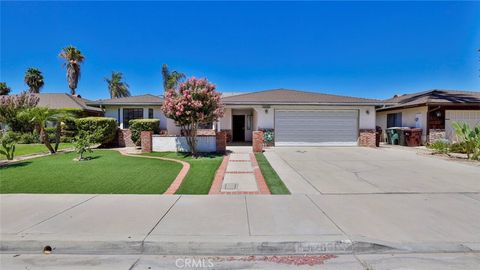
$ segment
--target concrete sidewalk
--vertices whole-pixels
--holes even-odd
[[[1,252],[6,253],[40,253],[44,246],[51,245],[55,254],[107,254],[196,255],[303,254],[315,254],[330,253],[341,254],[381,252],[480,252],[480,194],[383,194],[361,195],[299,195],[283,196],[261,195],[204,196],[150,195],[58,195],[8,194],[0,196],[0,214]]]

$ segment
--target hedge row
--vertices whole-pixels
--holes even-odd
[[[84,132],[90,135],[94,143],[106,144],[110,143],[115,139],[117,127],[117,123],[114,118],[100,117],[87,117],[85,118],[81,118],[76,120],[76,126],[79,132]]]
[[[130,120],[129,123],[129,128],[131,132],[131,138],[134,143],[138,145],[139,145],[141,141],[140,139],[142,130],[143,131],[151,131],[155,134],[158,134],[160,131],[160,120],[158,119],[136,119],[134,120]]]

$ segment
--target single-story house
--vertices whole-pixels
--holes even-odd
[[[359,145],[362,134],[372,136],[374,141],[375,119],[375,107],[383,103],[377,100],[286,89],[274,89],[224,97],[223,102],[225,106],[225,114],[217,125],[217,130],[225,130],[230,133],[233,141],[252,141],[252,131],[270,129],[274,130],[274,142],[276,146],[352,146]]]
[[[270,90],[223,96],[223,101],[225,108],[224,116],[217,122],[202,128],[220,131],[226,131],[232,142],[251,142],[253,131],[270,129],[274,131],[275,146],[319,146],[323,145],[340,146],[352,146],[361,144],[374,143],[375,117],[375,109],[384,103],[376,100],[318,93],[284,89],[275,89]],[[106,117],[113,117],[117,120],[121,129],[128,128],[128,120],[142,118],[153,118],[160,119],[160,127],[166,134],[176,136],[180,135],[180,130],[171,119],[165,117],[160,108],[163,101],[162,96],[146,95],[113,99],[101,100],[89,103],[92,106],[98,106],[104,109]],[[368,137],[370,141],[362,140],[362,136]]]
[[[452,127],[452,122],[457,121],[465,122],[473,126],[480,124],[480,92],[455,91],[451,90],[430,90],[422,92],[402,95],[396,95],[390,99],[384,100],[385,105],[381,108],[377,108],[377,125],[384,129],[392,127],[413,127],[422,129],[422,140],[424,143],[433,141],[437,139],[444,138],[455,142],[455,133]]]
[[[39,97],[38,107],[47,107],[51,109],[74,109],[82,111],[84,116],[103,116],[103,110],[95,106],[86,105],[92,101],[82,98],[79,96],[75,96],[65,93],[41,93],[39,94],[34,94]]]

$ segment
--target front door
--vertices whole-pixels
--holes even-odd
[[[233,136],[232,140],[238,142],[238,141],[242,142],[245,141],[245,115],[233,115],[232,124],[232,136]]]

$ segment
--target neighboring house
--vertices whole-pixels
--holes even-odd
[[[252,131],[268,129],[274,129],[275,146],[353,146],[366,143],[359,137],[366,136],[370,139],[369,144],[374,144],[375,116],[375,109],[384,103],[376,100],[285,89],[268,90],[224,97],[223,102],[225,106],[225,115],[216,125],[216,130],[224,130],[231,134],[232,141],[252,141]]]
[[[103,109],[106,117],[110,117],[116,119],[120,128],[123,129],[128,129],[129,121],[135,119],[160,119],[160,130],[176,130],[174,123],[170,119],[167,124],[167,119],[161,110],[163,99],[161,96],[146,94],[147,95],[142,95],[118,98],[106,99],[90,102],[89,105],[93,106],[97,106]],[[169,122],[171,126],[168,126]]]
[[[39,97],[38,107],[47,107],[53,109],[74,109],[79,110],[83,112],[84,116],[103,116],[103,112],[100,108],[88,105],[86,104],[93,102],[82,98],[78,96],[73,96],[69,94],[65,93],[41,93],[39,94],[33,94]]]
[[[381,108],[377,109],[377,125],[385,129],[391,127],[414,127],[423,129],[422,138],[423,142],[432,141],[440,138],[444,138],[455,141],[454,131],[452,127],[452,122],[457,121],[462,121],[474,126],[480,124],[480,92],[453,91],[451,90],[431,90],[428,91],[398,96],[385,100],[385,106]]]

